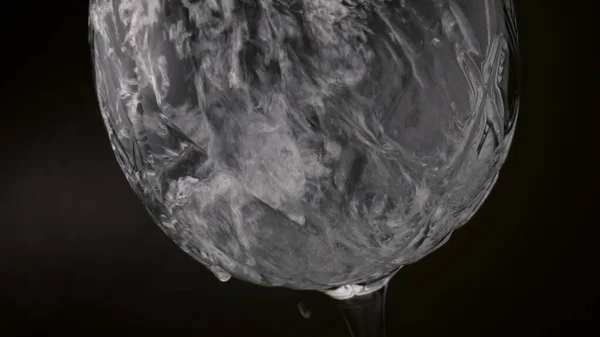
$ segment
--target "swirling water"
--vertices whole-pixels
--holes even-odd
[[[493,186],[512,139],[517,108],[510,98],[509,86],[514,50],[510,1],[493,0],[297,0],[92,0],[90,4],[90,27],[98,97],[112,147],[129,183],[142,199],[154,219],[181,248],[208,267],[222,282],[233,276],[259,284],[323,290],[348,284],[369,283],[433,251],[474,214]]]

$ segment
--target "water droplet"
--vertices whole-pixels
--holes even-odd
[[[213,266],[209,268],[217,278],[218,280],[222,282],[226,282],[230,280],[232,276],[221,268],[216,266]]]
[[[301,302],[298,303],[298,308],[301,315],[306,319],[310,319],[312,315],[312,313],[311,311],[307,309],[305,304]]]

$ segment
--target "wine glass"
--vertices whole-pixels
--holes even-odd
[[[491,191],[510,146],[518,110],[519,74],[517,35],[513,2],[506,0],[91,0],[89,19],[97,94],[110,142],[126,178],[160,228],[186,252],[209,268],[222,282],[234,277],[261,285],[321,291],[338,300],[353,336],[384,336],[383,309],[387,282],[404,265],[413,263],[446,242],[453,230],[467,222]]]

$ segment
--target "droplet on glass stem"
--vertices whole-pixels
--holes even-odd
[[[303,302],[299,302],[298,305],[298,309],[301,315],[306,319],[310,319],[312,315],[312,311],[309,310]]]

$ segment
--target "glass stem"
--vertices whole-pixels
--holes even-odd
[[[347,325],[352,337],[386,337],[385,326],[385,302],[387,290],[387,284],[380,289],[374,292],[364,295],[352,297],[352,298],[339,301],[338,305],[345,319]]]

